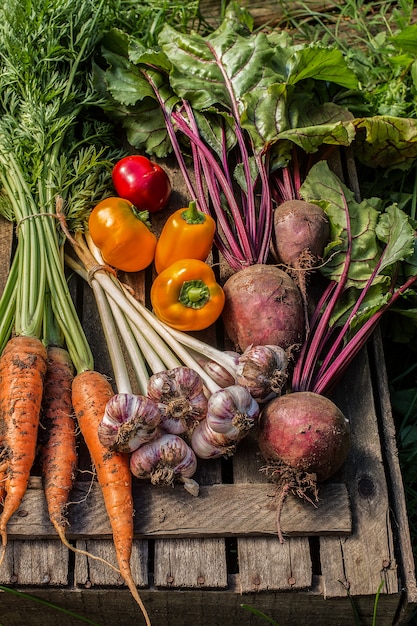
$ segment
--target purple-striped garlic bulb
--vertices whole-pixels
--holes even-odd
[[[101,443],[110,450],[114,450],[129,453],[150,440],[155,436],[161,420],[161,415],[157,404],[146,396],[129,393],[120,393],[111,397],[107,403],[106,408],[98,429],[98,436]]]
[[[239,441],[245,437],[257,422],[260,410],[258,404],[252,397],[247,389],[239,385],[234,385],[214,392],[209,399],[206,419],[199,423],[192,435],[191,445],[197,456],[201,458],[215,458],[221,456],[232,456],[236,450]]]
[[[240,354],[233,351],[224,351],[223,354],[228,360],[228,370],[218,362],[208,358],[197,356],[196,359],[199,364],[204,370],[219,387],[224,388],[236,383],[236,374],[232,375],[231,371],[235,371],[239,362]]]
[[[198,422],[206,416],[208,400],[205,394],[203,381],[199,374],[192,369],[184,366],[179,367],[155,373],[150,378],[148,383],[147,394],[158,406],[161,414],[161,427],[167,432],[179,435],[192,432]]]
[[[237,368],[236,379],[239,384],[246,387],[254,398],[259,402],[266,402],[271,399],[280,395],[288,377],[288,356],[286,351],[278,345],[257,345],[255,346],[249,346],[240,357]]]
[[[199,490],[198,483],[192,478],[197,468],[197,460],[194,452],[188,444],[180,437],[171,433],[167,433],[160,429],[156,437],[133,452],[130,458],[130,467],[133,475],[140,479],[149,479],[153,485],[172,486],[175,481],[183,482],[185,490],[197,497]]]
[[[246,435],[256,422],[260,411],[258,403],[254,399],[246,388],[240,385],[234,385],[221,389],[211,395],[208,402],[207,413],[207,422],[211,429],[219,433],[226,434],[230,440],[237,440]]]
[[[191,446],[197,457],[204,459],[213,459],[221,457],[229,457],[235,454],[239,440],[234,438],[230,439],[227,435],[212,430],[208,424],[207,419],[203,419],[196,427],[193,432],[191,440]]]

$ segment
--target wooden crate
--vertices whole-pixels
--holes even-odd
[[[321,486],[318,507],[290,496],[284,508],[282,523],[288,539],[281,545],[276,535],[274,489],[259,470],[263,463],[253,436],[243,441],[232,460],[200,461],[197,478],[202,488],[196,499],[178,485],[170,489],[153,487],[136,480],[134,486],[136,536],[132,561],[134,576],[154,626],[262,625],[265,621],[240,605],[245,604],[269,615],[282,626],[371,624],[376,593],[382,584],[377,613],[377,626],[405,624],[417,601],[414,566],[402,482],[399,467],[381,341],[377,336],[355,361],[333,396],[351,422],[353,437],[349,458],[335,477]],[[89,618],[101,626],[141,624],[142,618],[125,585],[111,569],[65,549],[58,540],[48,520],[40,478],[34,472],[26,497],[9,524],[9,544],[6,558],[0,570],[0,584],[27,593]],[[71,500],[69,537],[76,545],[115,562],[107,517],[100,492],[85,472],[79,475]],[[24,597],[0,591],[0,622],[6,626],[78,625],[80,620]],[[111,375],[111,367],[91,290],[76,277],[69,280],[99,370]],[[0,224],[0,290],[5,285],[12,244],[12,227],[3,220]],[[169,163],[165,164],[175,185],[171,206],[172,211],[187,202],[178,171]],[[151,277],[147,271],[126,277],[140,299],[145,300]],[[89,470],[89,457],[80,445],[80,470]],[[163,215],[153,218],[156,229]]]

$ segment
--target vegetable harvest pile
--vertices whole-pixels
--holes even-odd
[[[199,460],[232,456],[250,431],[256,435],[269,478],[277,484],[277,534],[283,543],[280,515],[287,492],[315,501],[319,483],[334,475],[348,457],[351,424],[329,396],[388,309],[415,292],[417,281],[416,224],[399,206],[376,197],[360,199],[360,189],[350,189],[334,166],[340,154],[353,155],[360,164],[411,167],[417,158],[417,122],[388,116],[354,117],[343,96],[361,88],[340,51],[319,45],[294,45],[285,31],[253,32],[251,14],[232,1],[219,28],[208,34],[184,33],[166,24],[152,50],[128,33],[112,27],[116,3],[104,0],[61,0],[22,4],[15,0],[0,9],[0,214],[16,225],[16,246],[0,307],[0,529],[3,561],[7,545],[7,524],[22,502],[39,447],[48,513],[61,540],[73,550],[66,537],[68,503],[77,468],[77,427],[87,447],[113,530],[118,568],[149,625],[150,621],[129,569],[133,535],[132,483],[136,479],[166,486],[180,482],[193,497],[200,492],[195,476]],[[68,269],[86,281],[94,294],[114,373],[110,382],[95,362],[67,285]],[[170,202],[176,183],[156,160],[173,157],[189,194],[185,207],[170,212]],[[123,273],[145,271],[152,276],[148,307],[123,282]],[[215,327],[225,333],[228,350],[212,346],[201,332]],[[134,155],[118,143],[121,127]],[[164,224],[160,233],[155,229],[155,213]]]

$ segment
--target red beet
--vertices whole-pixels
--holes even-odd
[[[306,320],[308,325],[307,314],[308,309],[307,294],[307,281],[309,274],[318,264],[323,259],[324,249],[330,237],[330,227],[328,218],[324,210],[317,205],[303,200],[287,200],[274,209],[274,222],[271,239],[271,251],[275,259],[285,267],[300,289],[304,305]]]
[[[287,493],[292,492],[310,501],[317,498],[317,483],[330,477],[337,471],[346,459],[350,445],[350,427],[349,422],[341,411],[330,399],[312,392],[294,392],[276,398],[269,402],[262,411],[259,423],[258,441],[261,452],[268,464],[267,471],[271,478],[278,486],[278,501],[277,522],[279,539],[283,541],[280,525],[280,516],[283,502]]]
[[[274,226],[272,236],[272,250],[276,259],[291,268],[308,270],[315,266],[323,256],[324,248],[329,239],[330,233],[329,221],[326,214],[318,205],[301,200],[290,200],[278,205],[274,211]]]
[[[294,281],[287,273],[272,265],[258,264],[244,268],[232,275],[224,285],[226,300],[222,315],[225,330],[237,350],[244,352],[249,345],[276,345],[285,349],[300,345],[303,339],[305,323],[303,305],[300,291]]]

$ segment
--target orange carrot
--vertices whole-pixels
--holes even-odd
[[[5,494],[3,510],[0,516],[0,532],[2,544],[2,552],[0,563],[3,561],[7,543],[7,525],[14,512],[18,509],[25,494],[36,451],[38,429],[43,390],[43,382],[46,370],[46,348],[39,339],[26,336],[18,336],[9,340],[0,359],[0,420],[4,427],[4,453],[7,465],[4,474],[4,486]]]
[[[95,371],[85,371],[75,376],[72,387],[72,401],[76,417],[96,472],[98,482],[101,488],[106,509],[111,525],[115,549],[120,572],[133,596],[141,609],[147,625],[151,625],[149,617],[137,590],[131,571],[130,562],[133,539],[133,521],[132,476],[129,464],[129,456],[123,453],[112,451],[102,445],[98,438],[98,426],[103,416],[107,402],[115,394],[108,380],[101,374]]]
[[[62,347],[49,346],[47,350],[48,356],[41,415],[40,446],[40,454],[45,495],[50,519],[62,542],[72,549],[66,540],[65,531],[67,525],[66,512],[70,493],[73,486],[77,464],[76,439],[76,431],[75,422],[72,411],[72,383],[74,376],[74,368],[69,353]]]
[[[4,426],[3,419],[0,424],[0,512],[3,505],[5,494],[5,477],[7,465],[5,457],[4,440],[3,428]]]
[[[51,522],[65,546],[76,553],[81,554],[99,561],[119,571],[116,567],[104,559],[71,545],[66,538],[66,527],[68,523],[66,516],[66,512],[69,496],[74,483],[77,463],[76,442],[76,422],[73,415],[72,400],[72,382],[74,378],[74,368],[68,352],[60,347],[50,346],[47,350],[47,369],[44,382],[44,391],[40,423],[41,427],[39,441],[45,497]]]

